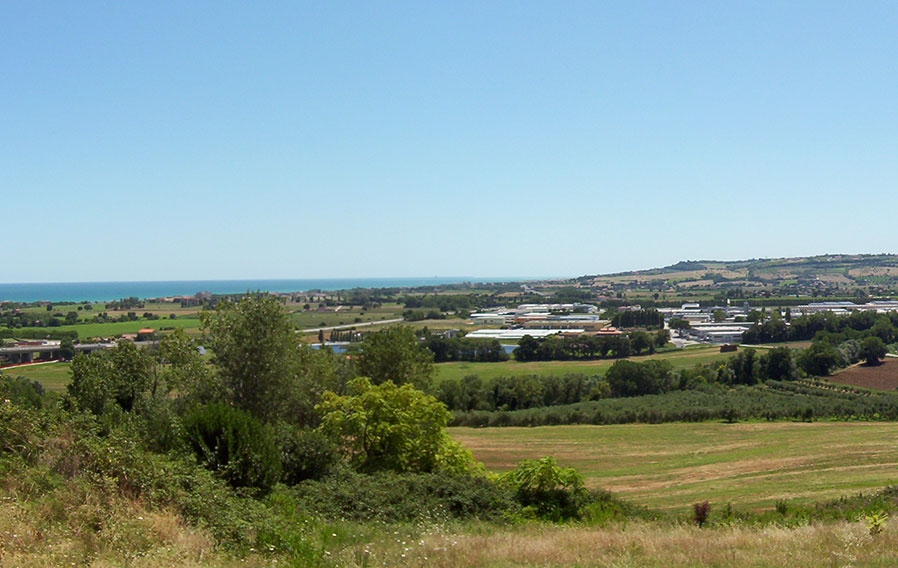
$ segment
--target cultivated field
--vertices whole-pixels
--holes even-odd
[[[287,307],[291,313],[291,318],[294,324],[300,329],[305,329],[368,322],[398,318],[402,317],[403,307],[398,304],[386,304],[379,308],[374,308],[366,310],[358,306],[350,307],[343,307],[338,311],[319,311],[315,308],[304,310],[301,305],[292,304]]]
[[[552,361],[520,362],[512,360],[498,363],[450,362],[437,364],[437,380],[458,379],[468,375],[477,375],[484,379],[500,376],[525,375],[529,374],[546,376],[573,373],[580,373],[592,375],[603,375],[617,359],[603,359],[587,361]],[[719,346],[699,346],[673,351],[629,358],[633,361],[644,361],[656,359],[669,361],[675,369],[689,368],[695,365],[726,360],[735,353],[720,353]]]
[[[833,382],[857,387],[888,391],[894,391],[898,386],[898,359],[888,359],[879,365],[871,366],[860,364],[845,369],[827,378]]]
[[[692,503],[707,500],[719,506],[731,501],[736,506],[754,509],[771,508],[778,499],[794,500],[806,503],[828,499],[898,483],[898,428],[892,423],[797,423],[789,422],[728,424],[708,422],[653,425],[636,424],[613,426],[560,426],[529,428],[451,428],[451,435],[465,445],[489,470],[501,471],[513,468],[520,459],[554,455],[562,464],[576,467],[587,479],[588,485],[607,489],[626,499],[655,508],[685,512]]]

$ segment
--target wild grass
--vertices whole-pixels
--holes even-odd
[[[586,527],[531,525],[482,533],[438,534],[424,536],[420,541],[397,546],[367,548],[368,563],[346,561],[345,566],[385,566],[398,565],[414,567],[459,568],[542,566],[610,567],[621,568],[778,567],[805,568],[855,566],[884,567],[898,563],[898,528],[891,522],[880,535],[871,536],[863,522],[848,522],[787,528],[772,525],[761,528],[738,526],[704,529],[684,524],[660,526],[656,523],[637,523],[599,528]]]

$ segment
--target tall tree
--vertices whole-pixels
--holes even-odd
[[[290,390],[289,385],[296,368],[296,356],[299,346],[294,327],[279,301],[272,296],[260,294],[248,294],[239,300],[220,302],[214,311],[202,313],[202,329],[209,336],[214,353],[213,362],[218,371],[222,384],[234,405],[264,420],[273,419],[283,411]]]
[[[374,384],[380,384],[390,380],[397,384],[410,383],[423,390],[430,385],[435,371],[433,363],[433,354],[420,344],[412,329],[406,326],[399,326],[368,335],[363,342],[358,362],[360,374],[371,379]]]

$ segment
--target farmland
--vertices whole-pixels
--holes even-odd
[[[548,361],[520,362],[513,360],[495,363],[455,362],[437,364],[437,380],[456,380],[468,375],[476,375],[484,379],[505,376],[533,374],[546,376],[576,373],[603,375],[616,359],[600,359],[585,361]],[[719,346],[696,346],[681,350],[629,358],[634,361],[645,361],[655,359],[669,361],[675,369],[689,368],[695,365],[727,360],[733,353],[720,353]]]
[[[797,423],[793,422],[725,424],[706,422],[688,424],[597,426],[559,426],[528,428],[451,428],[451,435],[465,445],[491,471],[505,471],[514,467],[519,460],[553,455],[563,464],[575,467],[586,477],[588,485],[609,490],[626,499],[655,508],[684,513],[691,503],[707,500],[720,505],[731,501],[735,506],[753,509],[770,508],[780,499],[808,503],[880,488],[898,482],[898,432],[893,424],[838,422]]]
[[[865,365],[854,365],[839,372],[828,378],[833,382],[858,387],[877,390],[894,391],[898,386],[898,359],[888,359],[881,364],[873,366]]]

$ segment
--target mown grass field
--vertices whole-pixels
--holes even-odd
[[[449,432],[493,472],[511,469],[520,460],[553,455],[564,465],[576,467],[586,478],[589,486],[607,489],[626,499],[655,508],[686,511],[692,503],[707,500],[720,507],[731,501],[735,506],[754,509],[771,508],[779,498],[809,503],[898,484],[898,428],[895,424],[847,422],[794,423],[790,422],[729,424],[710,422],[651,425],[637,424],[613,426],[559,426],[528,428],[452,428]]]
[[[122,334],[137,333],[140,329],[147,328],[158,330],[162,328],[181,328],[188,332],[193,332],[198,330],[200,326],[200,321],[196,315],[191,317],[180,317],[174,320],[170,319],[149,320],[141,319],[134,321],[103,323],[90,323],[70,325],[65,325],[49,328],[21,328],[24,330],[41,332],[64,331],[77,331],[79,339],[83,340],[94,337],[114,337]]]
[[[55,362],[53,363],[43,363],[31,365],[6,368],[1,371],[8,376],[21,376],[33,381],[38,381],[49,391],[62,392],[70,380],[70,371],[71,363]]]
[[[477,375],[484,379],[505,376],[533,374],[546,376],[576,373],[603,375],[617,359],[603,359],[588,361],[552,361],[520,362],[512,360],[498,363],[483,363],[461,362],[441,363],[436,365],[437,373],[436,380],[459,379],[469,375]],[[667,360],[677,369],[693,367],[694,365],[726,360],[735,353],[720,353],[719,346],[698,346],[675,351],[628,358],[633,361],[645,361],[654,359]]]

